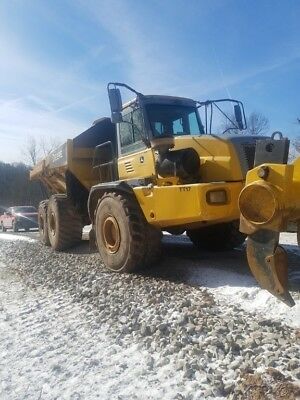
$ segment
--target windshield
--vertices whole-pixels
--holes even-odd
[[[14,207],[13,211],[16,213],[33,213],[37,212],[36,208],[31,206],[22,206],[18,207]]]
[[[195,107],[176,105],[154,104],[146,105],[146,109],[152,131],[154,137],[185,135],[197,135],[204,134],[204,129]]]

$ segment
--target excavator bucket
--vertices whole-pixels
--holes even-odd
[[[288,261],[286,252],[279,244],[279,238],[280,232],[285,232],[290,224],[298,225],[298,243],[300,235],[300,157],[291,164],[286,164],[287,145],[284,139],[278,140],[269,139],[259,141],[259,155],[255,154],[257,166],[247,173],[246,184],[239,197],[240,219],[240,231],[248,235],[247,244],[247,259],[251,271],[261,287],[267,290],[273,295],[286,304],[291,307],[295,304],[288,290]],[[266,153],[271,163],[258,165]],[[275,160],[279,153],[283,154],[281,161]],[[271,154],[274,147],[276,154]],[[282,149],[279,148],[282,143]]]
[[[247,245],[247,257],[249,266],[253,275],[261,287],[265,289],[289,306],[292,307],[295,303],[287,289],[288,279],[288,263],[286,251],[282,247],[278,245],[279,234],[280,233],[268,230],[260,230],[248,236]]]

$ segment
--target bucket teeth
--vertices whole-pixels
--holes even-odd
[[[288,268],[287,255],[284,249],[278,245],[279,239],[279,232],[268,230],[260,230],[248,236],[247,245],[247,257],[250,268],[254,276],[260,285],[261,286],[289,306],[291,307],[296,304],[287,289],[288,275]]]

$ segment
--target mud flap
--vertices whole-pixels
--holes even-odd
[[[296,304],[287,289],[288,277],[288,268],[287,255],[284,249],[278,245],[279,239],[279,232],[268,230],[260,230],[248,236],[247,243],[247,257],[250,268],[255,278],[261,287],[269,291],[273,295],[286,304],[291,307]]]

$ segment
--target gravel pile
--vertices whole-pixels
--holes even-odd
[[[245,398],[245,377],[257,373],[265,374],[264,370],[280,371],[284,375],[279,374],[264,382],[264,388],[273,387],[276,380],[280,383],[284,377],[290,384],[285,386],[290,399],[296,398],[297,389],[293,382],[300,380],[299,343],[299,332],[279,323],[265,319],[254,319],[251,315],[234,305],[224,309],[205,288],[191,287],[180,282],[180,277],[174,282],[150,277],[145,271],[135,275],[120,275],[107,272],[102,265],[97,253],[89,254],[86,244],[73,251],[62,253],[57,253],[36,243],[16,243],[0,242],[0,252],[5,263],[20,277],[22,282],[32,289],[44,288],[53,293],[59,292],[70,295],[74,304],[82,306],[89,317],[90,329],[94,332],[98,330],[105,333],[120,350],[135,345],[139,351],[146,351],[145,374],[149,376],[149,386],[162,388],[163,398],[190,399],[212,398],[251,399],[262,398],[250,390]],[[168,381],[175,383],[177,394],[168,397],[169,390]],[[266,399],[280,398],[270,390]],[[143,398],[152,398],[146,391]],[[119,400],[128,398],[119,396]],[[155,373],[156,380],[151,378]]]

